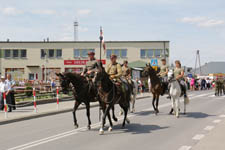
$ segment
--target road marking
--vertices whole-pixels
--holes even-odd
[[[218,119],[219,120],[214,120],[213,123],[220,123],[222,121]]]
[[[215,97],[215,95],[210,95],[212,96],[207,96],[210,97]]]
[[[78,129],[74,129],[70,131],[65,132],[55,135],[45,138],[31,142],[21,145],[8,149],[9,150],[23,150],[40,145],[53,141],[63,138],[80,133],[80,132],[87,131],[87,127],[82,127]],[[171,105],[170,101],[169,103],[164,103],[166,104],[159,105],[159,108],[162,108],[167,107]],[[101,126],[101,122],[99,122],[90,126],[93,128],[96,128]],[[192,99],[208,95],[210,94],[202,94],[200,95],[194,96],[189,99]],[[149,111],[153,111],[153,107],[150,108],[146,109],[145,109],[139,112]],[[130,114],[126,117],[130,118],[131,117],[138,116],[138,114]],[[118,116],[118,121],[123,120],[123,116],[119,117]],[[181,149],[184,150],[189,150],[190,148],[188,149]],[[108,125],[108,123],[105,124]]]
[[[191,148],[191,146],[183,146],[178,149],[179,150],[190,150]]]
[[[221,115],[218,117],[222,118],[225,118],[225,115]]]
[[[207,126],[203,129],[209,131],[213,129],[215,127],[213,126]]]
[[[192,139],[195,140],[200,140],[206,135],[200,134],[195,135]]]

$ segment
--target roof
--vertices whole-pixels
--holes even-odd
[[[99,43],[99,41],[0,41],[0,43]],[[168,43],[171,41],[105,41],[105,43],[155,43],[160,42],[158,43],[163,42],[168,42]]]
[[[201,75],[215,74],[220,73],[225,73],[225,62],[210,62],[208,63],[204,64],[206,65],[201,66]],[[200,74],[200,68],[197,68],[196,70],[196,74]]]
[[[130,62],[128,65],[129,67],[134,68],[144,68],[146,66],[146,62],[138,60],[139,61]]]

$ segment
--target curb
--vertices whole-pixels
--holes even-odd
[[[13,118],[11,119],[6,119],[2,121],[0,121],[0,125],[10,124],[11,123],[23,121],[28,120],[44,117],[60,114],[70,112],[72,112],[73,108],[65,108],[67,109],[62,109],[53,111],[38,113],[34,114],[36,113],[26,116]],[[98,107],[99,105],[96,101],[96,104],[94,104],[90,105],[90,108]],[[136,100],[145,99],[143,98],[148,98],[151,96],[142,96],[144,97],[140,97],[136,98]],[[82,110],[86,108],[85,106],[82,106],[78,108],[78,110]]]

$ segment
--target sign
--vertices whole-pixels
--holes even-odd
[[[158,60],[156,59],[151,59],[151,66],[158,66]]]
[[[89,61],[87,60],[64,60],[64,65],[87,65],[85,64]],[[106,60],[101,60],[102,62],[102,64],[106,64]],[[98,59],[98,61],[99,61],[99,60]]]

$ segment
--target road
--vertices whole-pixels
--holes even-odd
[[[153,113],[150,98],[141,99],[136,102],[136,112],[133,114],[129,114],[130,123],[123,130],[121,127],[122,117],[118,116],[119,107],[116,107],[117,115],[120,119],[118,123],[114,123],[113,131],[109,132],[105,128],[105,135],[98,135],[99,126],[98,113],[98,108],[92,108],[91,111],[92,129],[88,132],[86,128],[87,122],[86,113],[84,109],[77,112],[79,128],[74,130],[72,117],[72,113],[66,113],[29,120],[3,125],[0,128],[0,134],[1,138],[0,143],[1,149],[20,150],[28,149],[37,150],[50,150],[48,149],[56,150],[75,150],[124,150],[126,149],[131,150],[141,149],[158,150],[187,150],[194,146],[199,140],[193,140],[193,137],[202,138],[197,135],[206,131],[202,130],[220,115],[225,113],[225,97],[213,97],[213,91],[198,91],[189,93],[190,103],[187,107],[187,115],[181,115],[178,119],[172,115],[168,115],[171,106],[170,101],[164,97],[160,97],[160,106],[159,108],[160,112],[157,116]],[[182,102],[180,106],[184,106]]]

